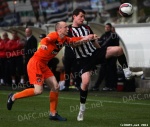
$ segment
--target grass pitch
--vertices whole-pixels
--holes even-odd
[[[142,94],[135,93],[133,92],[129,93],[125,92],[89,92],[87,101],[86,106],[86,110],[84,120],[85,121],[79,122],[76,119],[79,109],[79,91],[60,92],[59,96],[58,111],[59,114],[67,118],[67,122],[58,122],[49,120],[49,91],[46,90],[42,95],[37,96],[18,100],[15,102],[11,111],[6,110],[7,95],[13,91],[7,90],[0,90],[0,127],[113,127],[136,126],[141,127],[146,126],[150,126],[150,93]],[[17,92],[16,90],[12,92]]]

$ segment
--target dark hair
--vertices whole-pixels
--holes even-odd
[[[84,15],[85,13],[86,12],[82,9],[78,8],[74,10],[72,15],[76,15],[76,16],[80,14],[78,13],[82,12]]]
[[[81,11],[83,14],[86,14],[84,10],[82,9],[78,8],[74,10],[72,14],[72,21],[73,19],[73,15],[77,16],[77,14],[78,16]]]
[[[112,27],[111,23],[106,23],[106,25],[110,26],[112,29]]]

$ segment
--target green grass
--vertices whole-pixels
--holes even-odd
[[[150,126],[150,94],[142,94],[122,92],[89,92],[86,107],[87,105],[84,121],[80,122],[76,120],[79,108],[79,92],[75,91],[67,92],[60,92],[59,96],[59,100],[58,109],[59,114],[67,118],[69,120],[66,122],[61,122],[51,121],[48,119],[49,113],[49,93],[47,90],[41,95],[33,97],[18,100],[15,102],[11,111],[6,110],[6,106],[7,96],[11,91],[7,90],[0,90],[0,127],[116,127],[127,126],[124,124],[134,124],[139,125],[139,127],[143,124]]]

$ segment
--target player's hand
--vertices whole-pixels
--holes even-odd
[[[94,36],[93,39],[96,40],[100,38],[100,37],[95,34],[92,35]]]
[[[94,34],[90,34],[88,35],[83,37],[82,42],[86,42],[90,40],[93,40],[94,36]]]
[[[47,46],[45,45],[41,45],[40,48],[44,50],[47,50]]]
[[[99,37],[95,34],[89,34],[88,37],[89,40],[97,40]]]
[[[88,37],[89,40],[93,40],[94,38],[94,34],[89,34]]]

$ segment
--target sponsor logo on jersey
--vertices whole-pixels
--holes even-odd
[[[36,77],[42,77],[42,74],[36,74]]]

